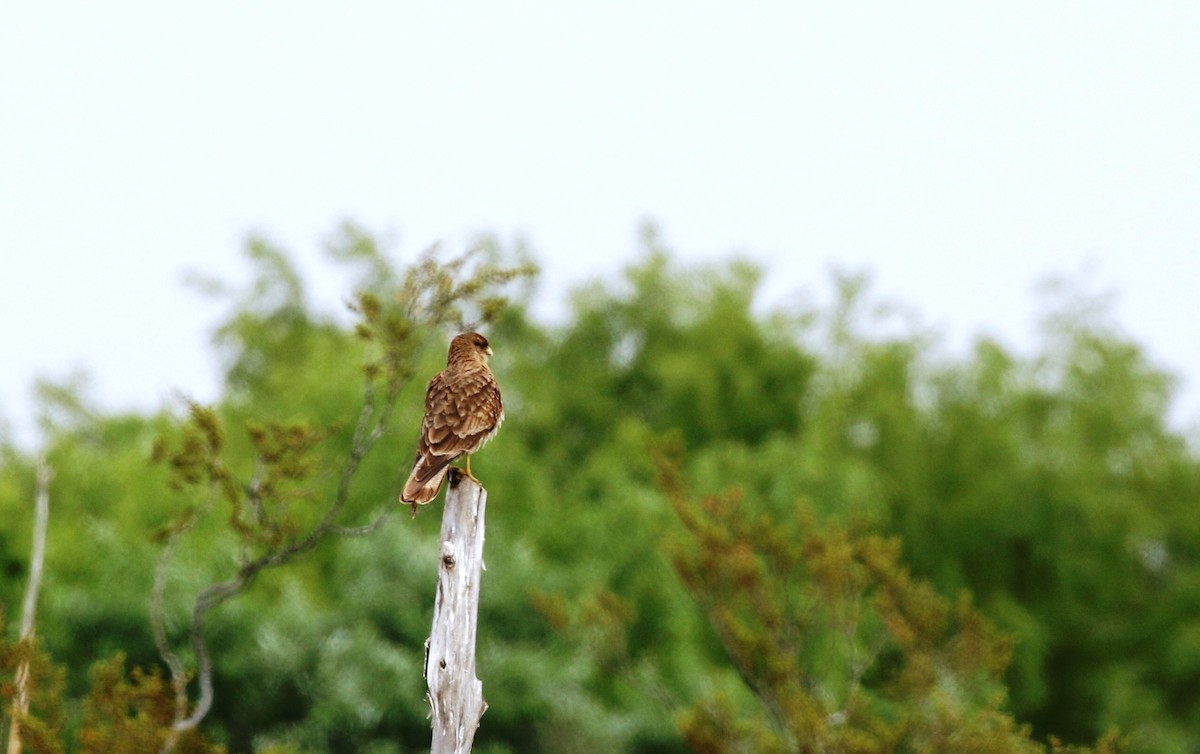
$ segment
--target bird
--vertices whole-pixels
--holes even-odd
[[[470,473],[470,457],[495,436],[504,418],[504,409],[498,383],[487,362],[493,352],[487,338],[476,332],[467,332],[454,336],[449,345],[446,368],[432,378],[427,385],[424,416],[422,420],[415,461],[400,497],[401,502],[411,504],[415,515],[417,505],[429,503],[437,496],[453,461],[466,454],[466,476],[478,482]]]

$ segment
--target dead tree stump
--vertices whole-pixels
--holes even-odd
[[[482,683],[476,676],[475,652],[480,580],[483,563],[484,521],[487,491],[472,479],[452,471],[446,496],[440,538],[439,572],[431,635],[426,643],[425,676],[428,686],[428,699],[432,709],[432,739],[431,754],[469,754],[475,733],[487,705],[482,696]]]

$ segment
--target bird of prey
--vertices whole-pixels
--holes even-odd
[[[468,332],[456,336],[450,343],[446,368],[429,381],[426,393],[425,408],[414,466],[399,500],[414,505],[429,503],[438,495],[452,461],[466,454],[466,474],[470,479],[470,455],[476,452],[496,434],[505,415],[498,384],[488,365],[488,357],[493,353],[487,339],[478,333]]]

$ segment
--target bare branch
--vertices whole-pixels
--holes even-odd
[[[368,377],[364,390],[364,402],[354,434],[351,451],[343,465],[336,494],[319,523],[304,537],[285,546],[243,563],[234,579],[208,586],[195,598],[189,635],[195,657],[199,697],[189,715],[187,708],[187,677],[177,656],[167,647],[161,612],[161,595],[163,587],[158,576],[165,578],[165,570],[178,536],[191,528],[191,522],[180,528],[172,537],[160,561],[155,586],[155,612],[151,615],[160,654],[170,669],[176,694],[175,718],[171,733],[159,754],[169,754],[174,750],[180,733],[195,728],[207,715],[213,704],[212,663],[204,633],[204,624],[208,612],[241,592],[260,571],[285,564],[298,555],[312,550],[327,536],[364,536],[378,529],[391,513],[384,511],[367,525],[348,527],[334,523],[349,499],[352,479],[362,460],[384,434],[393,408],[395,395],[385,403],[376,418],[377,405],[373,381]],[[257,478],[245,488],[251,504],[259,507]]]
[[[49,486],[54,473],[47,463],[44,455],[40,455],[37,462],[37,483],[35,499],[35,516],[29,578],[23,603],[20,630],[20,641],[31,645],[34,635],[36,610],[43,570],[49,511]],[[14,684],[15,689],[7,749],[7,754],[21,754],[20,725],[29,708],[29,684],[31,656],[27,654],[22,660],[15,675]]]
[[[331,526],[330,533],[338,536],[351,537],[359,537],[371,534],[381,527],[391,515],[392,511],[389,509],[383,511],[371,522],[365,525],[354,527],[340,526]]]
[[[196,659],[200,696],[191,715],[182,720],[177,720],[173,726],[174,731],[185,731],[196,727],[210,711],[213,701],[212,670],[211,659],[203,633],[204,621],[209,610],[239,593],[249,581],[249,577],[243,575],[245,568],[235,578],[219,584],[211,585],[202,591],[197,598],[194,605],[191,632],[191,638]]]
[[[174,720],[179,721],[187,718],[188,700],[187,690],[188,680],[186,669],[178,656],[171,648],[166,635],[163,601],[169,568],[176,548],[182,536],[188,532],[198,520],[198,515],[192,515],[179,527],[172,532],[156,564],[151,606],[151,621],[156,648],[171,673],[172,686],[175,698]],[[180,730],[173,728],[170,732],[161,749],[159,754],[169,754],[177,744]]]
[[[167,665],[171,673],[176,699],[175,715],[177,719],[186,716],[187,703],[186,688],[186,673],[179,657],[171,648],[167,639],[162,606],[169,566],[183,529],[171,534],[156,564],[151,606],[151,621],[155,644],[161,657]]]

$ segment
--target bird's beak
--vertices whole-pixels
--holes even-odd
[[[493,351],[489,344],[485,352],[489,357],[493,355]]]

